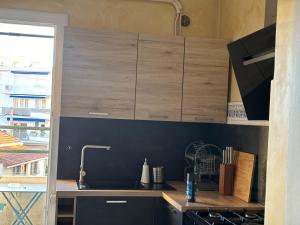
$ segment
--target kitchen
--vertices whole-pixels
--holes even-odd
[[[65,34],[62,55],[58,55],[56,60],[62,62],[62,104],[54,109],[54,116],[60,115],[60,125],[54,120],[52,146],[58,145],[58,152],[50,160],[57,158],[57,194],[53,189],[53,175],[49,187],[53,195],[49,194],[49,199],[57,199],[57,215],[47,221],[61,221],[66,224],[87,224],[102,223],[97,216],[97,199],[104,204],[108,201],[122,201],[120,205],[113,205],[119,210],[107,212],[116,217],[127,198],[133,198],[133,205],[127,208],[122,216],[130,221],[133,209],[138,210],[137,223],[153,215],[163,215],[156,217],[163,221],[170,212],[178,212],[185,221],[186,204],[191,205],[191,209],[221,209],[213,203],[215,198],[220,199],[223,209],[250,208],[254,209],[266,207],[266,224],[297,224],[297,221],[277,223],[271,221],[286,221],[283,208],[273,209],[272,202],[278,201],[274,194],[275,189],[284,196],[288,195],[285,190],[277,189],[276,176],[268,175],[279,169],[274,165],[280,154],[282,158],[290,157],[289,152],[273,155],[276,151],[270,151],[270,147],[277,148],[271,140],[277,143],[280,130],[273,133],[271,128],[285,122],[290,125],[289,118],[281,122],[271,113],[272,123],[240,120],[228,120],[227,115],[227,103],[242,102],[236,79],[232,72],[228,72],[229,60],[224,53],[228,54],[226,44],[259,30],[275,22],[272,1],[251,1],[247,3],[239,1],[182,1],[182,12],[190,21],[184,21],[182,27],[175,23],[174,10],[173,6],[163,3],[138,1],[121,1],[79,2],[75,4],[55,2],[42,4],[35,1],[24,5],[18,1],[1,1],[0,7],[63,13],[69,15],[69,26],[63,30]],[[252,194],[251,204],[237,198],[211,194],[210,199],[203,193],[196,193],[196,203],[185,203],[185,170],[186,165],[184,154],[189,143],[200,139],[206,144],[213,144],[221,147],[232,146],[236,150],[255,154],[257,158],[253,178]],[[75,181],[79,179],[81,152],[84,145],[99,145],[112,146],[109,151],[88,150],[85,159],[86,180],[140,180],[143,164],[146,156],[151,171],[153,166],[164,166],[165,178],[177,191],[121,190],[78,190]],[[199,72],[205,63],[211,63],[208,68],[219,73],[216,84],[221,86],[200,92],[193,78],[193,71]],[[111,76],[102,76],[105,82],[81,78],[82,73],[94,78],[99,68]],[[229,40],[223,44],[202,45],[202,38]],[[283,20],[284,11],[288,6],[279,2],[277,25]],[[212,110],[210,102],[205,102],[203,96],[210,96],[217,101],[212,105],[220,110]],[[73,210],[60,218],[59,210],[61,205]],[[278,172],[288,183],[294,180],[284,174],[292,173],[288,170]],[[93,65],[94,59],[100,59],[108,66]],[[195,100],[189,100],[191,91],[200,104],[194,106]],[[201,103],[210,117],[202,117]],[[93,101],[98,98],[105,99],[97,106]],[[208,86],[215,80],[207,80],[203,82]],[[204,49],[210,53],[203,56],[200,52]],[[55,96],[54,102],[60,102],[60,97]],[[226,199],[232,199],[234,205],[230,205]],[[107,225],[110,220],[104,220],[105,216],[100,216]],[[174,30],[182,35],[174,37]],[[56,169],[52,166],[51,172],[56,174]],[[159,98],[166,93],[170,94],[165,98]],[[166,201],[171,204],[171,208],[166,207]],[[176,75],[169,82],[170,74]],[[112,76],[116,74],[120,76],[116,80]],[[161,54],[166,48],[167,56]],[[121,224],[117,220],[110,224]],[[166,77],[154,76],[161,73]],[[48,211],[53,211],[53,203]],[[79,219],[76,212],[81,212]],[[117,62],[118,67],[112,62]],[[55,89],[60,93],[60,88]]]

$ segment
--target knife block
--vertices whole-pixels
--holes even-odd
[[[219,193],[225,195],[232,195],[233,191],[234,178],[235,170],[235,166],[232,164],[220,164],[220,168],[219,183]]]

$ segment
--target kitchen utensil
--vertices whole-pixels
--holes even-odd
[[[189,167],[186,168],[185,173],[186,174],[188,170],[193,171],[194,175],[195,183],[197,190],[208,191],[214,191],[218,190],[219,168],[220,164],[222,160],[222,150],[218,146],[211,144],[205,144],[201,140],[190,143],[185,150],[185,157]]]
[[[153,183],[164,183],[164,167],[153,167]]]
[[[234,162],[234,154],[233,147],[226,147],[226,149],[222,151],[222,163],[225,164],[233,164]]]
[[[149,166],[147,162],[147,158],[145,158],[145,161],[143,166],[141,179],[141,183],[145,184],[149,184],[150,182],[149,167]]]
[[[251,196],[252,185],[254,169],[255,161],[255,155],[253,154],[237,151],[235,151],[236,170],[235,173],[234,184],[233,195],[249,203]]]
[[[194,166],[195,157],[196,153],[204,144],[205,143],[201,140],[197,140],[199,141],[195,141],[191,143],[186,147],[185,152],[185,160],[188,165],[188,166],[193,168]]]
[[[222,151],[222,163],[220,166],[219,186],[219,192],[224,195],[232,195],[233,190],[234,178],[235,169],[234,162],[234,156],[233,147],[226,147],[226,149]]]

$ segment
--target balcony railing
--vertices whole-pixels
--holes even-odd
[[[0,213],[0,225],[6,225],[13,224],[17,217],[10,204],[11,204],[18,209],[18,207],[21,207],[24,209],[32,199],[36,193],[32,192],[14,192],[14,188],[12,188],[11,192],[5,192],[6,199],[0,190],[0,203],[4,206]],[[30,209],[27,215],[28,218],[32,223],[34,225],[43,225],[44,221],[46,200],[46,195],[44,191]],[[46,186],[47,182],[47,177],[22,177],[14,176],[12,177],[0,177],[0,185],[6,185],[10,184],[16,186],[17,184],[26,186],[27,185],[39,185]],[[25,222],[27,219],[24,218],[24,224],[30,224]],[[16,200],[21,205],[19,206],[16,204]]]

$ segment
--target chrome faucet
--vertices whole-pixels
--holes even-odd
[[[79,185],[79,189],[85,188],[87,186],[84,183],[84,178],[86,175],[86,173],[84,169],[84,161],[85,153],[86,149],[99,149],[110,150],[111,148],[111,146],[107,146],[91,145],[87,145],[83,146],[83,147],[81,151],[81,157],[80,172]]]

